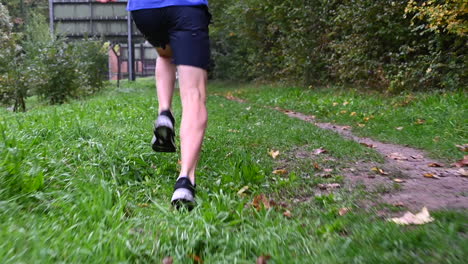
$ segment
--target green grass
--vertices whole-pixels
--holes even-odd
[[[210,119],[198,175],[198,205],[191,213],[174,211],[168,204],[178,171],[179,154],[156,154],[150,148],[151,131],[157,108],[152,80],[141,80],[136,83],[103,94],[85,101],[76,101],[60,106],[37,105],[27,113],[0,112],[0,263],[160,263],[163,257],[172,256],[176,263],[193,263],[192,254],[199,256],[207,263],[254,263],[259,255],[272,255],[271,263],[462,263],[466,257],[466,212],[434,211],[435,222],[419,227],[400,227],[376,216],[375,211],[359,209],[357,201],[367,195],[363,190],[350,191],[345,188],[332,194],[314,197],[317,183],[342,181],[339,169],[356,160],[382,161],[381,157],[372,150],[306,123],[255,105],[250,106],[229,101],[219,96],[209,96]],[[319,147],[325,147],[329,152],[316,162],[336,168],[338,172],[330,179],[317,178],[313,167],[291,156],[297,148],[312,150]],[[249,203],[262,192],[277,202],[287,203],[293,218],[284,217],[284,207],[256,210]],[[289,176],[273,175],[272,171],[287,160]],[[276,161],[267,154],[270,149],[280,150],[280,155]],[[346,216],[338,216],[338,210],[343,207],[353,208]],[[244,197],[237,196],[237,191],[245,185],[250,186]],[[176,96],[174,113],[180,118],[180,105]],[[303,203],[294,202],[298,196],[311,198]]]
[[[361,92],[355,89],[347,89],[335,87],[319,88],[306,88],[273,86],[229,85],[217,83],[214,90],[218,92],[233,92],[237,97],[246,99],[257,105],[272,106],[278,106],[286,109],[293,110],[316,116],[321,121],[350,125],[357,135],[374,138],[383,141],[407,145],[426,150],[433,157],[446,161],[453,162],[462,158],[464,154],[455,146],[468,143],[468,97],[466,92],[426,92],[407,94],[395,96],[385,95],[373,92]]]

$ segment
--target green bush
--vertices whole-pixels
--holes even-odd
[[[28,72],[24,68],[22,62],[25,58],[22,47],[18,44],[22,34],[12,32],[13,26],[7,9],[0,3],[0,103],[9,105],[14,104],[13,109],[16,111],[20,110],[25,111],[25,98],[27,95],[27,78],[22,74]]]
[[[397,92],[404,90],[422,90],[443,88],[453,90],[466,88],[466,66],[467,43],[466,34],[454,34],[449,31],[433,30],[434,20],[416,20],[412,16],[421,16],[421,12],[411,14],[407,0],[364,1],[280,0],[263,1],[259,0],[241,0],[237,1],[213,0],[210,6],[215,19],[212,28],[212,42],[215,65],[213,76],[220,79],[247,80],[286,81],[306,85],[336,83],[378,88],[384,91]],[[449,25],[462,21],[459,16],[454,20],[450,17]],[[459,8],[456,15],[462,16],[465,9]],[[433,11],[432,17],[437,17],[437,12]]]
[[[33,61],[33,64],[36,69],[36,74],[43,80],[36,84],[34,92],[38,96],[51,104],[60,104],[65,102],[70,98],[75,98],[79,96],[80,82],[79,83],[80,77],[78,69],[78,63],[75,59],[73,46],[68,44],[62,38],[56,38],[39,49],[39,53]]]
[[[102,41],[89,39],[89,40],[74,42],[72,43],[79,73],[80,79],[80,90],[83,95],[93,94],[101,90],[104,86],[104,81],[107,76],[106,75],[108,60],[107,48]]]

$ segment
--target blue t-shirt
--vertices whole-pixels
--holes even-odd
[[[185,6],[204,5],[208,5],[208,0],[130,0],[128,1],[128,5],[127,7],[128,11],[131,11],[143,9],[160,8],[170,6]]]

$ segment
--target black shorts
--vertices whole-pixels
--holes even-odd
[[[208,69],[210,62],[210,45],[208,25],[210,24],[211,16],[206,6],[168,6],[170,7],[137,10],[131,12],[134,20],[137,27],[149,42],[156,47],[165,48],[168,43],[170,45],[173,53],[173,62],[177,65],[187,65],[205,69]]]

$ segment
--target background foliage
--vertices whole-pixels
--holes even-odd
[[[37,95],[45,101],[52,104],[60,104],[70,99],[92,94],[102,89],[104,85],[104,73],[107,67],[107,49],[102,41],[90,40],[67,42],[61,36],[51,36],[46,18],[41,11],[45,1],[10,1],[6,6],[0,5],[0,28],[2,35],[0,42],[0,103],[13,106],[13,111],[26,111],[26,97]],[[12,17],[6,7],[10,8],[17,17]],[[21,4],[18,8],[17,4]]]
[[[212,33],[215,67],[213,74],[216,78],[238,80],[292,81],[301,84],[327,84],[331,82],[341,84],[363,85],[395,92],[403,90],[424,90],[437,88],[456,89],[464,89],[467,81],[466,68],[466,55],[467,51],[466,24],[467,12],[466,1],[458,0],[425,1],[389,0],[378,1],[364,0],[359,1],[341,0],[324,1],[320,0],[241,0],[237,1],[211,0],[210,5],[214,18]]]

